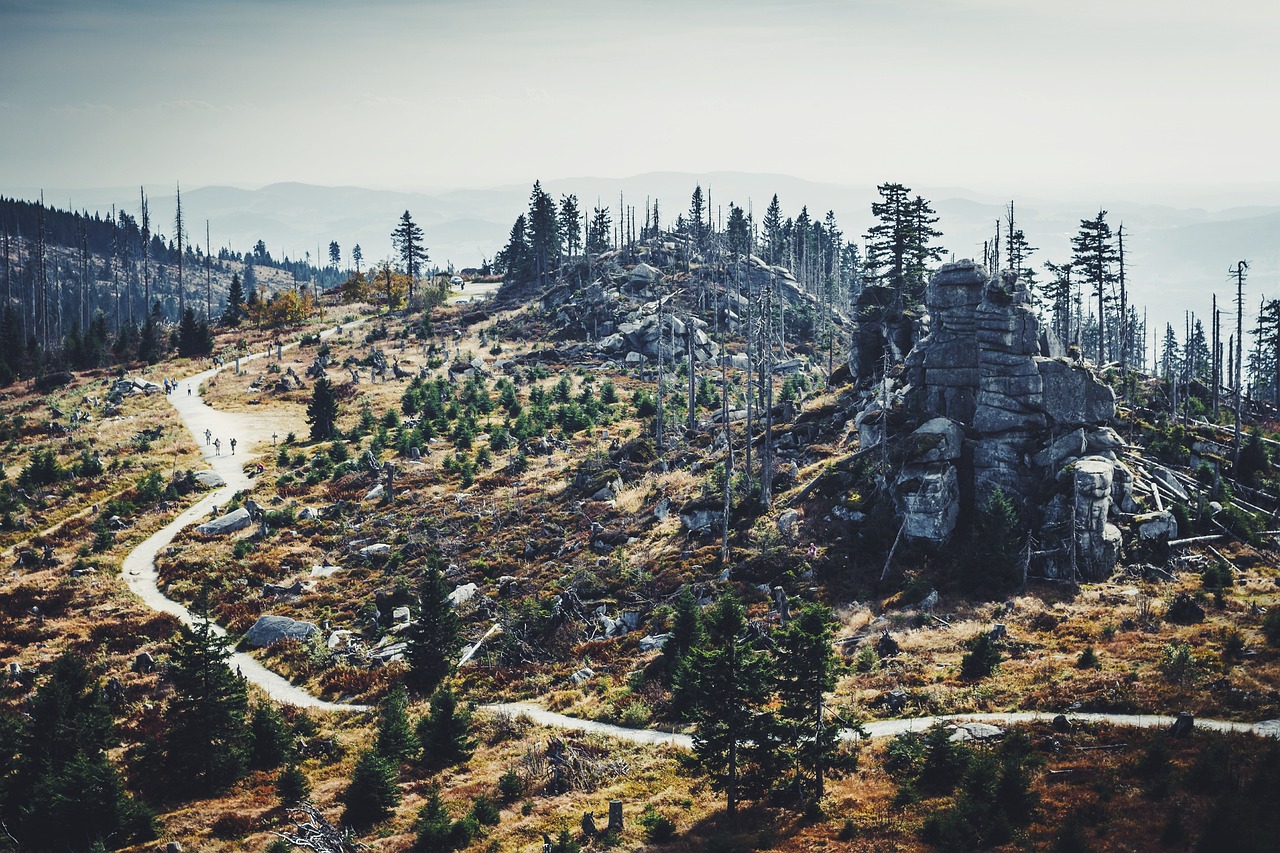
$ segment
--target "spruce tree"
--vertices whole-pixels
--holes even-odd
[[[26,721],[0,722],[0,811],[10,831],[42,849],[86,849],[106,839],[125,840],[134,835],[146,835],[152,826],[149,815],[126,794],[121,776],[107,758],[107,750],[114,745],[112,718],[99,687],[81,658],[68,653],[54,661],[49,679],[36,692],[26,707]]]
[[[370,748],[361,754],[348,785],[341,797],[344,808],[341,822],[353,827],[368,827],[387,818],[399,803],[402,795],[397,783],[396,770],[392,763],[378,753],[376,749]]]
[[[597,255],[609,250],[611,244],[612,224],[609,207],[594,207],[592,218],[588,225],[586,245],[586,251],[588,255]]]
[[[1073,257],[1072,262],[1075,270],[1080,274],[1082,284],[1089,286],[1097,302],[1099,332],[1096,353],[1097,364],[1101,367],[1106,361],[1107,348],[1106,333],[1106,306],[1110,299],[1110,289],[1118,280],[1114,267],[1118,256],[1111,227],[1106,221],[1107,211],[1100,209],[1096,218],[1089,220],[1081,220],[1079,232],[1072,238]]]
[[[454,694],[447,688],[441,688],[434,693],[431,699],[429,715],[420,721],[417,731],[425,766],[436,771],[468,761],[474,749],[474,743],[470,738],[471,719],[469,713],[459,709]]]
[[[941,259],[942,247],[931,244],[942,233],[933,227],[937,218],[929,203],[920,196],[910,197],[910,189],[899,183],[886,183],[876,187],[882,199],[872,204],[872,214],[880,221],[866,233],[866,264],[869,276],[891,288],[894,294],[894,308],[899,311],[914,307],[922,301],[929,263]]]
[[[311,791],[310,783],[306,776],[296,763],[290,762],[280,773],[277,778],[276,791],[282,803],[288,807],[308,799]]]
[[[177,787],[192,793],[207,795],[223,791],[245,774],[248,761],[248,729],[245,719],[248,704],[245,680],[229,667],[231,650],[204,613],[203,594],[194,609],[199,616],[193,628],[184,626],[174,644],[170,674],[174,687],[168,715],[169,728],[165,746],[166,763],[171,782]]]
[[[523,213],[517,217],[512,227],[507,244],[495,257],[494,262],[495,267],[504,272],[505,281],[523,283],[532,277],[532,267],[531,254],[527,240],[527,219]]]
[[[418,618],[411,624],[406,632],[408,643],[406,658],[410,667],[405,680],[409,690],[420,696],[429,696],[452,670],[461,647],[458,618],[448,597],[449,593],[448,585],[438,567],[431,565],[423,575],[418,588]]]
[[[233,274],[230,285],[226,306],[222,315],[222,323],[227,326],[235,327],[239,326],[244,317],[244,305],[245,297],[239,274]]]
[[[398,764],[411,758],[418,751],[418,745],[407,715],[407,695],[403,686],[398,685],[380,702],[375,747],[379,754],[394,764]]]
[[[703,635],[702,614],[691,588],[686,585],[681,590],[676,600],[669,635],[662,649],[662,654],[658,661],[659,671],[667,683],[678,686],[684,683],[677,676],[681,668],[686,665],[691,651],[700,645]],[[690,697],[685,696],[680,690],[673,690],[673,709],[680,713],[691,707]]]
[[[250,744],[249,757],[249,766],[254,769],[270,769],[280,766],[285,760],[292,746],[292,738],[279,711],[269,702],[257,702],[251,715],[249,725]]]
[[[312,397],[307,410],[307,421],[310,425],[310,435],[312,442],[332,439],[336,434],[336,422],[338,414],[338,407],[335,390],[327,376],[321,376],[314,384]]]
[[[693,740],[693,762],[708,774],[713,789],[726,793],[726,807],[731,816],[735,814],[743,789],[757,787],[776,767],[776,736],[772,717],[766,709],[770,693],[770,665],[764,655],[750,648],[744,606],[732,594],[725,594],[705,616],[706,643],[692,651],[690,664],[681,675],[687,695],[696,697],[693,718],[696,728]],[[744,777],[750,777],[757,785],[744,785]]]
[[[775,655],[775,683],[779,701],[778,714],[795,770],[795,790],[804,798],[807,777],[813,779],[812,798],[819,802],[825,794],[825,777],[828,769],[835,763],[840,743],[839,725],[830,723],[825,713],[825,696],[834,689],[838,667],[832,644],[833,615],[829,608],[816,604],[810,604],[800,609],[778,634]]]
[[[401,270],[409,279],[408,291],[409,298],[412,299],[415,285],[421,276],[423,264],[429,260],[427,248],[423,244],[424,235],[422,229],[413,220],[408,210],[405,210],[391,236],[392,242],[400,261]]]
[[[540,182],[536,181],[531,194],[528,221],[528,241],[532,262],[532,272],[538,279],[540,285],[545,285],[546,277],[559,262],[561,250],[561,238],[555,202],[549,194],[542,190]]]

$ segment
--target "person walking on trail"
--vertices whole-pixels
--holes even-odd
[[[211,440],[212,436],[210,429],[206,429],[205,432],[206,444],[207,446],[211,444]]]
[[[235,451],[237,443],[237,441],[233,436],[230,440],[231,455],[235,455]]]
[[[220,455],[221,442],[220,438],[216,438],[218,439],[214,439],[213,444],[215,448],[215,455]]]

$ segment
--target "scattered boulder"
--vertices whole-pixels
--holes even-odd
[[[1065,734],[1071,732],[1071,725],[1067,717],[1062,714],[1055,715],[1051,722],[1052,730],[1057,733]]]
[[[584,667],[570,675],[570,681],[575,685],[579,686],[585,683],[593,677],[595,673],[590,667]]]
[[[267,614],[259,617],[246,634],[245,641],[254,648],[263,648],[288,637],[304,641],[318,632],[317,626],[311,623],[277,615]]]
[[[358,552],[361,556],[368,557],[374,557],[385,556],[389,554],[391,549],[391,545],[384,543],[374,543],[360,548]]]
[[[209,489],[219,488],[226,485],[225,479],[215,472],[211,471],[201,471],[193,474],[193,479],[202,486]]]
[[[787,509],[780,514],[777,520],[777,528],[780,534],[788,540],[795,541],[798,533],[798,527],[800,518],[798,510],[792,509]]]
[[[209,522],[197,526],[196,531],[206,536],[218,536],[225,535],[248,528],[252,521],[249,511],[244,506]]]
[[[642,638],[639,642],[639,650],[644,653],[661,650],[671,635],[668,633],[657,635],[648,635]]]
[[[148,652],[142,652],[135,656],[132,666],[133,671],[143,674],[148,674],[154,672],[156,668],[156,663],[152,655]]]
[[[478,585],[474,583],[467,583],[456,587],[447,597],[450,603],[453,607],[457,607],[472,600],[478,590]]]

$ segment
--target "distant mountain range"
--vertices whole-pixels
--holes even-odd
[[[203,243],[204,220],[208,220],[214,245],[244,250],[263,239],[273,255],[301,259],[306,253],[326,264],[329,241],[338,241],[346,264],[353,244],[360,243],[367,264],[391,254],[390,231],[406,209],[423,229],[432,263],[475,266],[501,249],[517,215],[526,209],[532,184],[426,193],[280,183],[253,190],[213,186],[183,191],[183,205],[191,240]],[[1253,312],[1261,296],[1280,297],[1280,204],[1214,208],[1190,206],[1205,195],[1187,194],[1188,206],[1134,202],[1121,197],[1102,201],[1114,229],[1124,223],[1129,276],[1136,305],[1147,305],[1153,324],[1173,322],[1180,328],[1184,309],[1207,316],[1212,292],[1228,296],[1227,269],[1240,258],[1250,261],[1247,302]],[[548,180],[542,186],[555,197],[574,192],[585,212],[598,204],[609,207],[616,221],[620,197],[643,224],[645,202],[657,199],[664,225],[686,210],[695,184],[709,192],[712,211],[727,210],[728,202],[752,206],[758,219],[775,192],[786,216],[796,216],[803,204],[816,219],[832,209],[846,237],[860,237],[872,223],[869,204],[878,197],[873,186],[842,186],[781,175],[723,172],[702,174],[658,172],[617,179],[583,177]],[[1008,200],[961,188],[914,187],[937,209],[943,244],[956,257],[981,257]],[[1015,198],[1018,225],[1039,250],[1033,262],[1067,260],[1070,240],[1082,219],[1097,214],[1097,206],[1044,197]],[[50,205],[109,212],[112,204],[136,213],[139,191],[132,189],[45,191]],[[155,231],[172,230],[173,193],[148,190]],[[38,190],[1,191],[6,195],[33,199]]]

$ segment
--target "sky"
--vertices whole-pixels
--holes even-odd
[[[0,0],[0,194],[18,187],[230,186],[254,188],[281,181],[419,191],[488,186],[576,176],[621,177],[651,171],[760,171],[863,187],[884,181],[973,189],[1005,196],[1029,191],[1094,193],[1098,187],[1252,189],[1280,203],[1280,172],[1275,163],[1276,93],[1280,78],[1280,5],[1274,2],[1153,0],[798,0],[542,0],[367,0]]]

